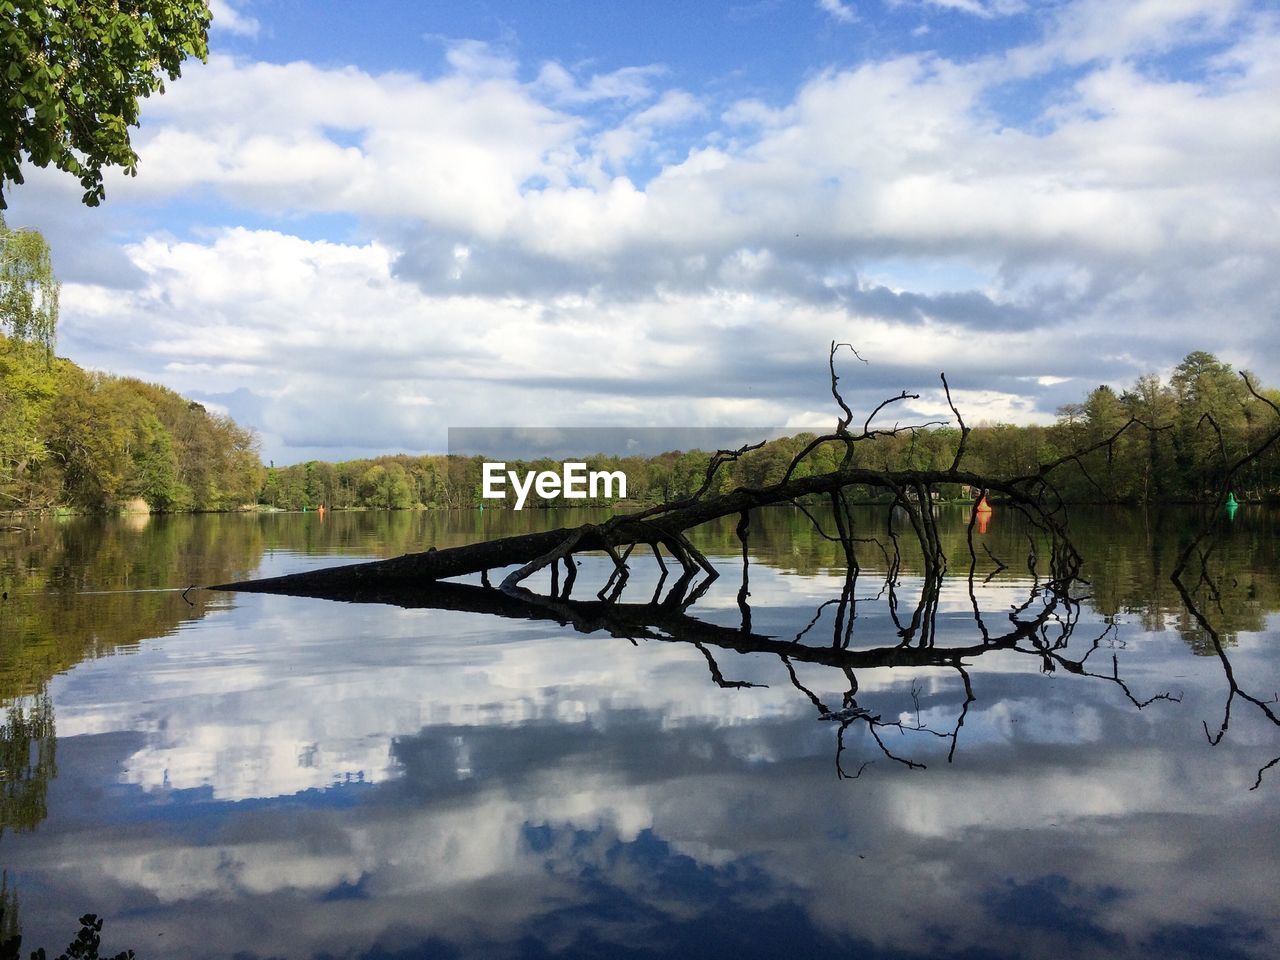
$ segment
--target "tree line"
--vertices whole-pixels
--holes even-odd
[[[496,505],[481,498],[482,457],[393,455],[334,463],[314,461],[279,468],[262,465],[253,432],[166,388],[132,379],[87,371],[67,360],[50,356],[39,343],[0,334],[0,509],[112,510],[139,498],[156,512],[239,509],[255,505],[286,510],[468,508]],[[1067,464],[1056,480],[1063,499],[1075,502],[1189,502],[1212,498],[1228,464],[1272,430],[1280,392],[1259,390],[1256,397],[1230,367],[1205,352],[1189,355],[1166,382],[1149,374],[1124,391],[1098,385],[1081,402],[1065,405],[1051,425],[980,424],[971,429],[968,458],[978,472],[995,475],[1034,473],[1040,465],[1104,440],[1136,418],[1115,443]],[[629,501],[654,504],[689,496],[702,484],[710,452],[671,451],[650,457],[595,455],[583,457],[591,470],[622,470],[627,476]],[[936,427],[872,440],[858,447],[854,465],[886,469],[943,469],[952,462],[960,435],[958,428]],[[804,432],[748,452],[722,470],[712,493],[776,482],[793,456],[814,437]],[[1280,456],[1271,451],[1237,476],[1236,497],[1243,500],[1275,499],[1280,493]],[[796,475],[834,470],[839,450],[818,448]],[[512,470],[559,471],[559,460],[509,462]],[[531,494],[526,508],[570,505]],[[974,492],[957,487],[943,493],[957,500]],[[575,505],[604,506],[611,501],[586,499]]]
[[[1054,479],[1059,493],[1068,502],[1197,502],[1215,497],[1228,465],[1259,444],[1275,427],[1280,391],[1263,389],[1208,352],[1190,353],[1166,380],[1150,373],[1122,391],[1100,384],[1080,402],[1063,405],[1050,425],[977,424],[969,435],[967,461],[976,472],[996,477],[1035,473],[1040,466],[1103,442],[1128,425],[1113,443],[1068,462]],[[259,502],[270,507],[295,510],[324,506],[340,509],[474,508],[487,502],[481,499],[481,457],[399,455],[332,463],[317,461],[267,470]],[[702,484],[710,455],[709,451],[671,451],[653,457],[595,455],[583,457],[591,470],[621,470],[627,475],[629,500],[653,504],[689,496]],[[882,469],[943,469],[950,465],[960,440],[959,428],[935,427],[875,438],[858,446],[852,466]],[[712,494],[740,486],[757,487],[778,481],[794,455],[815,437],[811,432],[771,441],[723,467]],[[1280,454],[1272,450],[1235,477],[1237,499],[1260,500],[1280,498]],[[816,450],[794,475],[819,474],[835,469],[844,450],[830,446]],[[507,463],[512,470],[559,471],[560,461],[536,460]],[[527,507],[566,506],[562,499],[546,500],[531,494]],[[955,499],[969,498],[974,492],[958,487],[943,492]],[[582,500],[577,505],[606,505],[606,501]],[[861,499],[873,501],[877,494],[867,490]]]

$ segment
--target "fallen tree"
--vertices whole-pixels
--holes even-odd
[[[952,401],[945,375],[940,378],[961,433],[953,461],[946,470],[874,469],[854,463],[857,445],[876,438],[911,433],[942,423],[934,422],[886,427],[872,425],[892,404],[920,398],[905,391],[879,404],[856,431],[850,428],[855,417],[840,392],[836,358],[843,347],[857,355],[850,344],[831,344],[828,362],[832,395],[841,412],[834,431],[815,438],[793,457],[778,482],[760,487],[740,487],[727,493],[709,495],[722,468],[763,443],[714,453],[700,488],[690,497],[593,523],[363,563],[272,578],[217,585],[212,589],[260,592],[306,592],[381,584],[412,586],[479,573],[485,580],[496,570],[513,567],[498,588],[510,594],[535,572],[563,564],[569,585],[575,576],[574,553],[605,552],[616,566],[609,588],[619,592],[628,576],[627,560],[637,546],[648,547],[665,573],[664,552],[675,559],[687,576],[700,570],[712,579],[718,572],[685,535],[690,529],[719,518],[741,516],[740,537],[750,535],[745,519],[753,509],[779,504],[805,505],[820,497],[835,507],[836,531],[830,534],[810,515],[824,537],[844,543],[851,565],[855,564],[847,491],[856,485],[889,494],[894,507],[883,532],[891,565],[900,563],[900,537],[909,537],[920,547],[928,580],[942,576],[947,564],[932,511],[927,508],[942,485],[963,485],[979,492],[974,509],[984,496],[996,496],[1027,517],[1033,526],[1048,536],[1050,569],[1060,576],[1071,576],[1079,560],[1065,532],[1065,506],[1055,492],[1051,477],[1055,469],[1115,442],[1122,433],[1135,426],[1151,427],[1133,419],[1109,438],[1042,467],[1036,474],[1001,478],[968,471],[963,464],[970,431]],[[814,475],[797,475],[816,450],[830,445],[843,452],[838,469]]]
[[[1033,474],[999,476],[967,470],[964,463],[970,431],[953,401],[945,374],[940,375],[946,400],[960,432],[952,464],[943,469],[876,469],[857,463],[857,446],[876,438],[908,434],[944,424],[945,420],[888,427],[873,425],[892,405],[920,397],[904,391],[876,405],[857,430],[851,429],[855,416],[840,392],[837,359],[842,347],[862,361],[850,343],[831,343],[828,360],[831,394],[840,412],[834,431],[814,438],[792,458],[777,483],[712,495],[720,469],[764,443],[714,453],[699,489],[689,497],[593,523],[351,565],[215,586],[211,589],[254,592],[309,593],[376,585],[419,586],[478,573],[487,588],[490,573],[510,568],[497,588],[513,595],[530,576],[549,567],[558,593],[560,565],[569,589],[576,575],[574,554],[603,551],[613,561],[614,573],[600,597],[617,599],[628,580],[628,560],[637,547],[648,547],[665,574],[664,552],[676,560],[687,578],[700,571],[713,580],[718,571],[688,539],[687,530],[720,518],[739,516],[738,532],[746,550],[750,511],[771,505],[792,504],[805,511],[822,536],[842,544],[849,568],[856,568],[853,543],[869,539],[854,531],[847,493],[854,486],[886,494],[892,503],[883,531],[871,531],[884,550],[891,573],[901,565],[903,537],[918,546],[927,583],[942,578],[948,564],[931,504],[940,487],[960,484],[977,492],[970,520],[969,553],[973,554],[972,527],[982,500],[993,496],[1024,516],[1047,541],[1047,568],[1049,579],[1066,583],[1077,576],[1081,560],[1066,531],[1066,505],[1054,482],[1055,471],[1072,464],[1088,476],[1084,458],[1098,451],[1111,452],[1124,433],[1137,428],[1154,433],[1169,428],[1132,418],[1103,439],[1044,464]],[[823,447],[834,447],[841,458],[836,470],[801,476],[801,468]],[[1280,441],[1280,431],[1274,432],[1250,455],[1222,465],[1224,484],[1246,464]],[[830,502],[836,530],[828,533],[805,505],[816,500]],[[1202,426],[1218,429],[1211,419]]]

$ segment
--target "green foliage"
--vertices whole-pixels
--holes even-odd
[[[142,498],[155,512],[235,509],[255,502],[264,476],[253,433],[170,390],[133,379],[87,372],[64,358],[49,362],[36,347],[0,335],[0,492],[3,508],[49,508],[63,505],[91,511],[114,509],[135,498]]]
[[[1197,351],[1186,358],[1166,384],[1156,374],[1145,375],[1119,394],[1108,385],[1097,386],[1080,402],[1062,406],[1052,426],[978,425],[971,436],[966,462],[973,471],[1000,476],[1035,474],[1041,465],[1111,438],[1133,418],[1155,429],[1131,426],[1111,444],[1073,460],[1054,473],[1051,482],[1065,500],[1079,502],[1203,501],[1215,497],[1231,463],[1258,445],[1280,424],[1273,409],[1250,393],[1241,376],[1211,354]],[[1248,499],[1280,499],[1280,451],[1272,450],[1236,476],[1236,495]]]
[[[186,58],[208,59],[207,37],[211,16],[207,2],[201,0],[0,0],[0,182],[23,183],[21,164],[24,153],[37,167],[52,165],[77,177],[85,191],[82,201],[93,207],[105,197],[101,168],[114,165],[135,176],[138,158],[131,145],[129,128],[139,124],[140,100],[164,89],[164,78],[176,79]],[[6,206],[0,189],[0,208]]]
[[[414,500],[407,473],[403,465],[393,461],[385,465],[376,464],[368,469],[361,477],[358,489],[363,502],[371,507],[385,509],[405,509],[413,506]]]
[[[15,489],[47,455],[41,431],[41,424],[51,408],[56,395],[54,370],[48,363],[42,349],[20,340],[7,338],[0,334],[0,509],[27,505],[23,499],[15,496]]]
[[[48,246],[38,231],[9,229],[0,215],[0,489],[46,455],[39,433],[39,424],[56,394],[50,364],[58,315],[59,285],[53,274]]]
[[[252,432],[240,427],[225,415],[211,414],[200,404],[160,387],[131,380],[126,384],[149,399],[159,421],[171,438],[174,474],[168,508],[186,510],[224,510],[254,504],[262,484],[263,472],[257,453],[257,440]]]
[[[1176,487],[1178,474],[1171,443],[1158,432],[1134,437],[1132,451],[1134,461],[1132,498],[1143,502],[1168,497]],[[1131,389],[1123,393],[1121,398],[1127,413],[1145,423],[1153,425],[1171,424],[1175,421],[1176,401],[1157,375],[1149,374],[1139,378]]]
[[[7,330],[10,336],[20,341],[40,344],[50,356],[53,348],[58,315],[60,285],[53,273],[49,247],[39,231],[26,229],[10,230],[0,215],[0,332]]]
[[[90,374],[68,361],[58,360],[57,365],[57,400],[46,416],[42,431],[49,454],[48,463],[57,470],[61,480],[59,503],[95,510],[105,509],[118,501],[127,465],[127,440],[129,425],[126,418],[114,415],[117,401],[109,378],[101,374]]]
[[[166,512],[173,510],[184,501],[187,491],[180,481],[177,453],[172,435],[153,412],[148,411],[135,421],[131,458],[131,477],[125,492],[127,496],[142,498],[153,511]]]

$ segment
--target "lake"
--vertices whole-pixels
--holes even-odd
[[[103,917],[103,951],[135,950],[139,958],[406,957],[1273,957],[1280,951],[1280,740],[1280,555],[1278,514],[1250,505],[1217,524],[1203,579],[1190,576],[1190,608],[1168,576],[1196,527],[1190,511],[1075,510],[1070,527],[1090,584],[1052,605],[1023,524],[999,507],[967,553],[967,509],[940,507],[950,574],[930,593],[909,554],[889,584],[879,546],[860,544],[858,578],[848,588],[842,552],[795,509],[772,508],[753,517],[744,612],[741,549],[730,521],[695,531],[694,539],[723,574],[685,610],[657,610],[658,566],[637,552],[624,598],[636,608],[601,627],[400,597],[372,604],[183,588],[290,572],[581,522],[586,511],[279,514],[0,522],[0,708],[4,721],[0,849],[6,926],[20,925],[24,949],[62,950],[88,911]],[[603,557],[583,556],[574,596],[593,601],[609,570]],[[883,529],[882,510],[858,508],[859,530]]]

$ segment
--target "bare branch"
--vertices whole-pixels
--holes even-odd
[[[961,430],[961,436],[950,470],[954,472],[959,470],[964,454],[966,445],[971,429],[967,427],[953,401],[945,373],[940,373],[948,404]]]
[[[833,397],[843,412],[837,423],[836,431],[837,435],[844,435],[853,418],[853,413],[843,398],[838,388],[839,377],[835,369],[835,357],[839,347],[847,347],[857,359],[865,363],[867,362],[850,343],[831,342],[829,354],[830,388]]]

